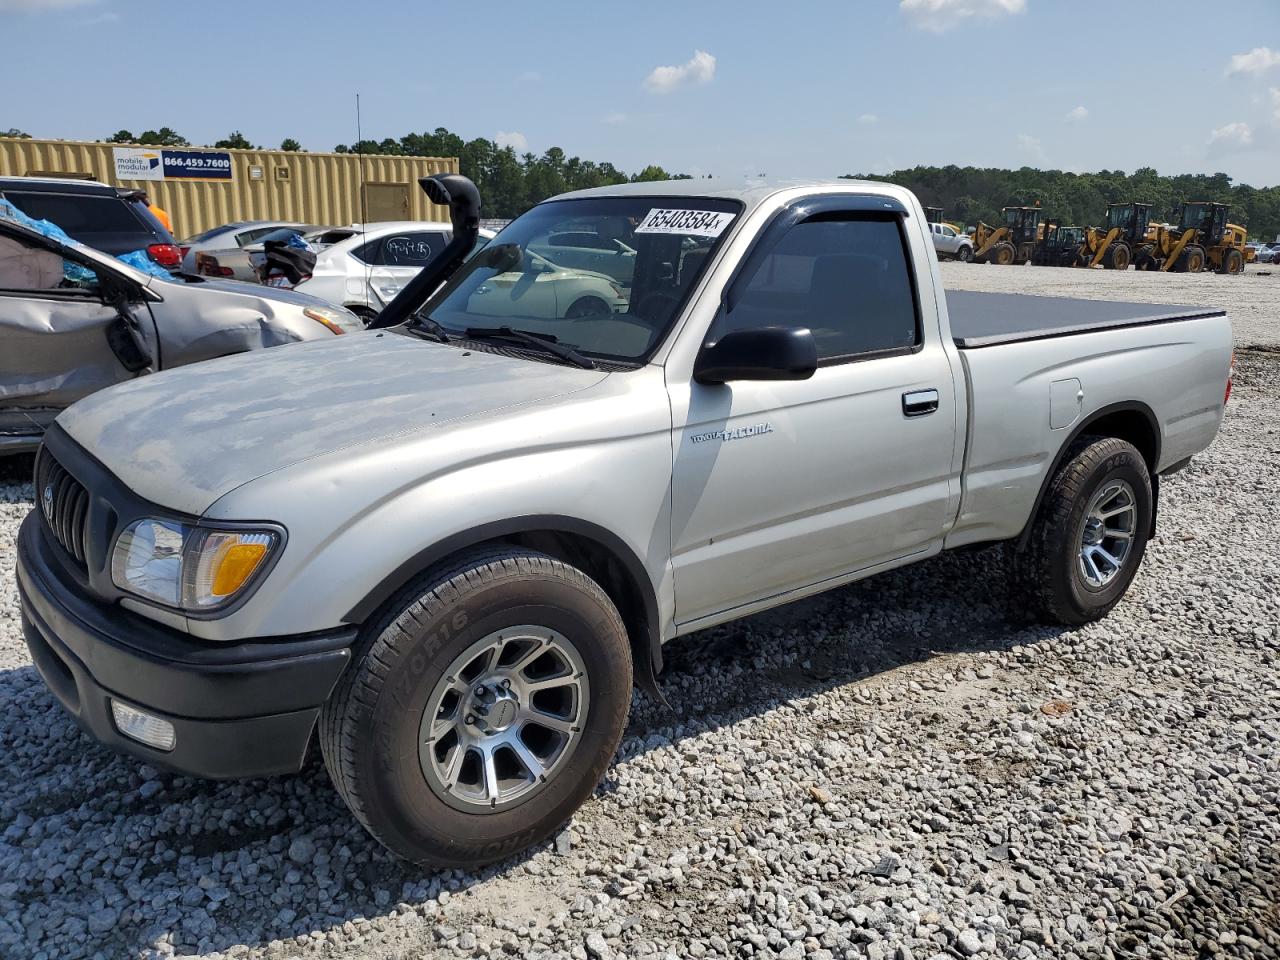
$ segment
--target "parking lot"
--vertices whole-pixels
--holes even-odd
[[[673,713],[637,693],[627,736],[603,785],[555,841],[477,874],[424,872],[391,858],[358,825],[333,791],[317,756],[302,776],[221,784],[164,774],[109,752],[81,734],[35,673],[22,640],[13,576],[14,536],[32,501],[28,457],[0,464],[0,749],[7,760],[0,772],[0,955],[51,958],[194,955],[206,957],[636,956],[929,958],[935,956],[1276,956],[1280,945],[1280,372],[1280,276],[1155,275],[943,264],[948,287],[1218,305],[1231,309],[1239,351],[1235,391],[1216,444],[1161,487],[1160,527],[1132,591],[1107,619],[1074,631],[1026,624],[1006,600],[999,549],[954,554],[672,643],[661,683]]]

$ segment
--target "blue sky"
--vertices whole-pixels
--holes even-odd
[[[631,171],[653,162],[673,171],[715,175],[828,176],[925,164],[1030,165],[1083,171],[1154,166],[1163,173],[1222,171],[1258,186],[1280,184],[1280,0],[1237,0],[1228,7],[1205,0],[844,0],[632,2],[451,3],[315,0],[287,3],[214,2],[153,4],[134,0],[1,0],[0,129],[15,126],[37,136],[84,139],[169,124],[196,143],[209,143],[236,128],[264,146],[295,136],[306,148],[327,150],[355,139],[354,93],[362,93],[364,135],[375,139],[444,126],[466,137],[485,136],[540,152],[551,146]]]

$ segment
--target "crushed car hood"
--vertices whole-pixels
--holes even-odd
[[[145,377],[94,394],[62,412],[56,423],[138,495],[168,509],[198,516],[224,494],[247,482],[302,461],[353,446],[434,429],[463,418],[495,413],[590,387],[608,373],[448,346],[401,334],[368,332],[229,357]]]

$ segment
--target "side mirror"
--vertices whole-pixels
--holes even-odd
[[[714,343],[704,345],[695,362],[694,381],[704,384],[720,384],[735,380],[803,380],[811,377],[817,368],[817,347],[811,331],[805,328],[764,327],[727,333]]]

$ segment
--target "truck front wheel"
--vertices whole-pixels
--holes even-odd
[[[1026,546],[1014,552],[1015,603],[1030,608],[1048,620],[1074,626],[1102,618],[1123,597],[1141,564],[1151,525],[1153,503],[1151,479],[1145,462],[1135,446],[1116,438],[1084,437],[1075,442],[1052,479],[1034,519]]]
[[[605,772],[621,737],[631,699],[632,667],[627,632],[613,603],[597,584],[577,569],[536,551],[504,547],[471,554],[435,571],[404,591],[365,635],[355,660],[321,713],[319,741],[332,781],[353,813],[376,839],[403,859],[443,867],[472,867],[509,856],[549,836],[587,799]]]

